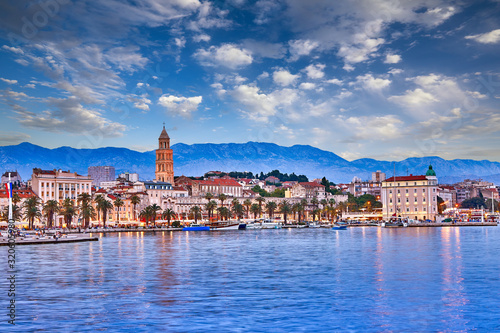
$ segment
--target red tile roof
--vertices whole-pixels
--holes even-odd
[[[238,182],[233,179],[213,179],[209,180],[200,180],[194,181],[192,182],[197,182],[201,185],[221,186],[234,186],[241,187],[241,186]]]
[[[17,193],[21,199],[30,198],[28,197],[36,196],[36,194],[30,189],[14,189],[12,194],[16,194]],[[6,190],[5,189],[1,189],[3,190],[0,190],[0,198],[8,198],[8,194]]]
[[[409,176],[398,176],[389,178],[384,181],[385,182],[389,182],[408,181],[412,181],[427,180],[427,178],[425,175],[413,176],[415,175],[411,175]]]
[[[316,183],[317,182],[300,182],[299,184],[306,187],[324,187],[324,185]]]

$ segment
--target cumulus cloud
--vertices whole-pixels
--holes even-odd
[[[299,85],[300,90],[301,89],[306,90],[311,90],[316,88],[316,84],[309,82],[304,82]]]
[[[328,83],[336,85],[340,85],[339,86],[343,84],[343,81],[335,78],[332,79],[324,81],[327,83]]]
[[[385,59],[384,62],[384,63],[389,64],[395,64],[400,62],[401,60],[401,56],[396,54],[387,54]]]
[[[295,61],[299,59],[301,56],[306,56],[310,54],[311,52],[319,46],[319,42],[307,39],[305,40],[294,40],[289,42],[289,46],[290,58],[291,61]]]
[[[500,42],[500,29],[496,29],[487,33],[466,36],[465,38],[474,40],[477,42],[485,44],[494,44]]]
[[[129,101],[134,103],[134,107],[141,110],[145,111],[149,111],[149,104],[151,104],[152,103],[150,99],[149,99],[145,96],[130,96],[129,99]]]
[[[51,109],[38,113],[23,111],[17,111],[19,123],[25,126],[49,132],[65,132],[79,134],[94,133],[106,137],[116,137],[121,136],[126,129],[125,125],[110,120],[102,116],[101,112],[83,107],[75,97],[71,97],[64,99],[52,98],[48,98],[48,103]]]
[[[325,74],[323,71],[325,67],[325,65],[323,64],[314,64],[316,65],[311,64],[304,69],[306,73],[307,77],[308,77],[311,79],[319,79],[323,78]]]
[[[286,48],[280,43],[271,43],[263,41],[259,41],[252,39],[247,39],[242,42],[242,46],[253,54],[265,58],[280,59],[284,57],[286,53]]]
[[[269,94],[261,92],[258,87],[249,85],[240,85],[230,92],[231,96],[238,102],[242,104],[246,109],[241,111],[249,119],[260,122],[266,122],[277,113],[279,108],[285,106],[290,105],[298,99],[298,95],[296,90],[287,88],[282,90],[276,90]]]
[[[372,116],[350,117],[345,118],[340,116],[337,120],[337,122],[347,128],[353,133],[356,134],[351,138],[347,141],[356,141],[371,140],[376,137],[379,140],[391,140],[400,137],[403,132],[402,128],[403,122],[397,117],[393,115],[387,115],[383,116]]]
[[[392,96],[387,99],[390,101],[399,104],[406,107],[418,106],[418,107],[429,104],[434,102],[438,102],[438,99],[430,93],[425,91],[420,88],[413,90],[407,90],[404,95],[398,96]]]
[[[199,105],[202,101],[202,96],[186,97],[169,95],[165,95],[160,96],[158,104],[166,108],[168,112],[188,118],[192,116],[190,115],[197,110]]]
[[[290,73],[288,70],[284,69],[280,69],[273,72],[273,81],[278,84],[282,86],[294,85],[300,76],[301,75],[295,75]]]
[[[3,45],[2,48],[11,52],[22,55],[24,54],[24,52],[21,48],[17,47],[12,47],[7,45]]]
[[[392,81],[388,79],[382,78],[376,78],[371,74],[366,74],[362,76],[358,76],[356,79],[356,84],[360,85],[362,87],[366,90],[374,92],[379,92],[390,85]]]
[[[18,82],[17,80],[13,80],[2,78],[0,78],[0,80],[1,80],[7,83],[8,84],[17,84]]]
[[[371,55],[375,53],[378,49],[380,45],[384,43],[384,39],[380,38],[370,38],[363,34],[359,34],[359,36],[355,36],[355,41],[351,44],[345,44],[341,46],[338,52],[338,55],[343,58],[346,63],[350,64],[354,64],[362,62],[368,60]]]
[[[202,42],[200,41],[209,42],[211,40],[211,36],[210,36],[206,34],[200,34],[193,36],[193,38],[192,38],[194,42]]]
[[[207,66],[219,66],[226,67],[231,69],[235,69],[246,66],[250,65],[252,63],[253,59],[251,54],[249,50],[239,48],[232,44],[224,44],[219,47],[212,46],[208,49],[199,49],[195,52],[194,56],[202,65]]]

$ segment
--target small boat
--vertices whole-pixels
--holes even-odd
[[[205,225],[210,226],[210,230],[242,230],[246,229],[246,225],[247,224],[236,221],[226,220],[228,221],[215,221]]]
[[[308,227],[311,228],[319,228],[322,226],[317,222],[308,222]]]
[[[408,227],[408,220],[404,218],[400,217],[392,217],[388,222],[384,221],[381,223],[381,227],[387,228],[392,227]]]
[[[332,230],[346,230],[347,228],[347,226],[343,225],[344,226],[334,225],[332,228]]]
[[[262,229],[262,224],[259,222],[254,222],[250,223],[247,223],[246,225],[246,229],[249,230]]]
[[[209,226],[205,226],[198,224],[190,224],[190,225],[183,228],[182,231],[209,231],[210,229],[210,227]]]

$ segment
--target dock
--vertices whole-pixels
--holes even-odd
[[[93,241],[97,241],[100,239],[97,237],[92,237],[88,234],[82,234],[79,235],[64,236],[56,240],[52,237],[47,236],[45,237],[17,237],[15,240],[15,245],[23,245],[48,244],[67,243],[84,242]],[[0,238],[0,246],[9,246],[8,238],[2,237],[4,238]]]

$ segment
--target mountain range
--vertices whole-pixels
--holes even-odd
[[[467,178],[488,180],[500,185],[500,163],[486,160],[479,161],[464,159],[446,160],[436,156],[407,159],[395,162],[370,159],[362,159],[348,161],[333,153],[307,145],[296,145],[289,147],[280,146],[272,143],[249,142],[245,143],[208,144],[196,144],[190,145],[179,143],[172,145],[174,160],[174,171],[176,175],[199,176],[208,171],[250,171],[255,173],[266,172],[277,169],[284,173],[304,174],[310,178],[319,178],[324,176],[332,182],[350,182],[355,176],[364,180],[371,179],[371,172],[382,170],[389,177],[393,175],[395,169],[396,175],[425,174],[430,163],[436,172],[440,183],[454,183]],[[142,180],[154,179],[155,151],[139,152],[125,148],[110,147],[91,149],[79,149],[68,147],[49,149],[25,142],[17,145],[0,147],[0,172],[17,170],[24,180],[31,178],[32,168],[71,170],[86,175],[88,166],[107,165],[114,166],[117,174],[124,172],[137,172]]]

